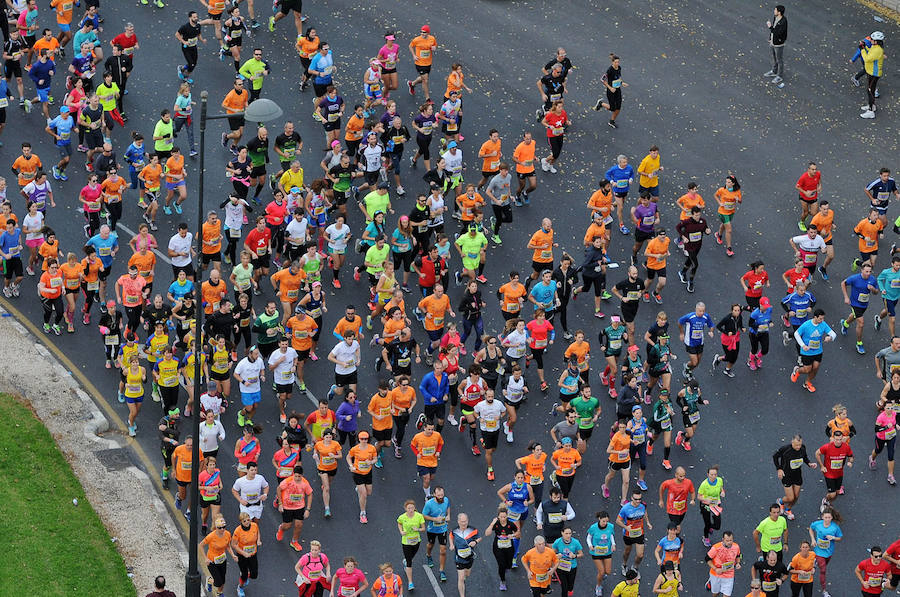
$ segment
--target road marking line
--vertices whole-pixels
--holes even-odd
[[[157,249],[153,249],[153,252],[161,258],[162,260],[172,266],[172,261],[168,256]],[[133,238],[138,235],[133,231],[123,224],[117,222],[117,228],[123,230]]]
[[[438,581],[429,566],[424,563],[422,566],[435,593],[439,597],[444,597],[442,590]]]

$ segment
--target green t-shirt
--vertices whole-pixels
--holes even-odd
[[[416,511],[411,519],[405,512],[398,517],[397,522],[403,528],[402,540],[402,544],[407,545],[415,545],[419,543],[421,539],[419,529],[425,525],[425,520],[423,515]]]
[[[367,221],[371,221],[377,211],[382,211],[387,215],[390,200],[389,193],[380,194],[376,191],[372,191],[365,196],[363,200],[366,209],[367,217]]]
[[[617,356],[621,354],[623,343],[623,337],[627,330],[626,325],[619,325],[618,327],[608,326],[603,330],[607,340],[605,352],[605,356]]]
[[[266,63],[255,58],[249,58],[240,68],[239,73],[247,79],[251,80],[253,90],[258,90],[262,88],[264,76],[264,72],[266,69]]]
[[[248,264],[247,269],[240,265],[233,267],[232,272],[235,277],[235,285],[239,290],[244,291],[250,288],[252,278],[253,278],[254,267],[252,264]]]
[[[110,112],[116,109],[116,94],[120,92],[118,85],[114,82],[111,82],[111,86],[108,87],[104,84],[99,85],[96,89],[96,95],[98,96],[100,103],[104,110],[104,112]]]
[[[594,427],[594,422],[593,418],[600,401],[593,396],[586,401],[583,396],[579,396],[570,401],[570,405],[576,412],[578,419],[578,425],[580,429],[590,429]]]
[[[782,516],[778,516],[774,522],[769,516],[760,522],[756,529],[760,534],[760,546],[763,552],[773,551],[781,551],[783,546],[782,541],[783,534],[787,529],[786,519]]]
[[[280,320],[280,316],[277,311],[271,317],[264,312],[258,317],[254,323],[254,327],[257,331],[257,344],[266,344],[277,343],[281,336],[280,332],[273,335],[268,335],[268,329],[281,329]]]
[[[153,135],[155,137],[163,137],[162,139],[154,141],[154,147],[156,151],[171,151],[174,146],[173,121],[171,118],[167,124],[161,118],[156,124]]]
[[[705,479],[700,485],[698,489],[698,495],[713,501],[714,503],[720,501],[724,488],[724,479],[721,477],[717,477],[715,485],[710,484],[709,479]]]
[[[460,236],[455,243],[461,249],[463,257],[462,260],[465,268],[472,270],[476,269],[480,262],[480,254],[482,249],[487,246],[487,240],[484,234],[480,231],[473,237],[468,233]]]
[[[378,249],[377,245],[372,245],[367,251],[365,255],[366,270],[368,274],[376,275],[380,274],[384,269],[382,264],[387,260],[390,249],[389,245],[385,243],[382,249]],[[368,264],[379,264],[374,266]]]

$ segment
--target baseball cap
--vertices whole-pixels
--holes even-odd
[[[385,36],[385,40],[395,41],[395,36],[391,34],[392,35],[387,35]]]
[[[366,431],[361,431],[357,436],[358,439],[369,439],[370,437],[368,432]]]
[[[430,33],[431,31],[430,26],[426,24],[421,27],[421,31],[425,33]]]
[[[64,105],[60,107],[60,113],[62,114],[69,113],[70,111],[69,107]]]
[[[290,192],[293,194],[297,194],[301,192],[301,190],[299,187],[295,186],[293,186],[292,188],[291,186]]]
[[[215,381],[211,380],[210,380],[207,385],[207,390],[209,391],[213,391],[217,390],[217,385]]]
[[[566,445],[571,445],[572,443],[572,438],[570,437],[565,437],[561,439],[561,444]]]
[[[627,349],[628,352],[638,352],[639,350],[639,346],[635,345],[630,345]]]
[[[378,189],[389,189],[389,184],[386,182],[380,182],[377,186]]]
[[[448,148],[454,148],[458,146],[458,145],[456,141],[450,141],[448,144]]]
[[[340,141],[336,139],[331,142],[331,147],[339,146],[340,145]]]
[[[772,305],[768,297],[761,297],[760,302],[760,307],[764,308],[768,308]]]
[[[616,322],[622,321],[621,320],[620,316],[616,315],[612,315],[611,317],[611,321]]]
[[[109,299],[106,303],[107,308],[115,308],[116,304],[116,301],[113,299]]]

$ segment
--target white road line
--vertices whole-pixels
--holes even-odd
[[[165,262],[170,265],[172,265],[172,261],[168,256],[157,249],[153,249],[154,253]],[[122,230],[128,234],[133,238],[138,235],[126,226],[120,223],[117,223],[117,228]]]
[[[424,564],[422,566],[434,591],[436,596],[440,597],[444,597],[441,587],[437,579],[433,573],[430,567]]]

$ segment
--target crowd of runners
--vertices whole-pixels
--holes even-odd
[[[897,413],[900,412],[900,337],[895,336],[895,309],[900,298],[900,254],[882,245],[891,199],[900,197],[889,170],[862,188],[870,204],[838,217],[859,247],[842,255],[854,273],[839,283],[847,309],[827,314],[815,302],[835,258],[835,210],[820,196],[823,175],[812,161],[798,179],[799,235],[781,241],[786,261],[794,261],[780,277],[756,259],[734,287],[735,303],[668,308],[667,271],[675,270],[689,295],[718,246],[734,272],[743,195],[737,174],[726,173],[708,206],[693,181],[674,202],[662,196],[660,147],[651,146],[635,168],[624,154],[604,165],[596,189],[569,205],[584,222],[583,247],[574,256],[559,248],[551,217],[537,231],[524,230],[513,221],[517,209],[539,210],[538,168],[545,177],[558,172],[568,126],[566,96],[575,67],[562,47],[536,72],[539,104],[534,119],[546,130],[546,149],[531,134],[495,130],[467,134],[483,138],[476,156],[462,156],[465,68],[442,50],[429,24],[408,39],[393,30],[373,45],[373,56],[362,65],[341,64],[320,31],[302,16],[300,0],[279,0],[268,31],[294,20],[302,97],[312,97],[326,150],[318,139],[304,143],[291,121],[271,124],[273,131],[243,118],[243,109],[263,95],[272,47],[250,1],[201,0],[204,11],[171,28],[186,62],[177,68],[173,105],[159,106],[159,120],[125,124],[129,78],[143,52],[133,24],[103,23],[98,1],[8,2],[15,10],[4,32],[0,122],[40,107],[46,123],[21,141],[21,153],[10,164],[16,185],[0,179],[4,297],[13,301],[38,295],[45,333],[95,336],[98,359],[117,377],[129,435],[159,434],[163,484],[191,524],[201,524],[209,593],[224,593],[230,558],[240,569],[231,589],[243,597],[266,550],[293,548],[300,596],[398,596],[414,590],[414,561],[423,552],[439,583],[454,575],[459,596],[483,548],[495,558],[500,592],[527,584],[534,597],[558,589],[572,597],[578,569],[588,566],[596,594],[673,596],[701,591],[682,586],[686,515],[704,520],[701,541],[712,595],[828,595],[827,564],[842,538],[843,472],[854,464],[851,438],[858,433],[841,403],[825,425],[827,440],[770,447],[783,492],[742,548],[724,522],[726,463],[707,467],[703,479],[687,479],[692,446],[702,439],[702,408],[736,375],[750,375],[772,359],[789,359],[792,381],[813,393],[827,343],[854,333],[856,352],[864,354],[865,312],[878,332],[886,321],[891,343],[873,357],[877,378],[885,383],[870,412],[855,413],[861,431],[853,441],[871,469],[886,452],[886,486],[894,484]],[[350,474],[362,524],[367,524],[375,469],[389,467],[391,457],[416,459],[420,500],[398,498],[395,515],[401,556],[366,577],[348,547],[304,536],[303,522],[311,516],[331,518],[333,500],[348,500],[333,483]],[[236,72],[232,89],[209,90],[229,115],[220,153],[232,188],[214,199],[200,232],[181,221],[182,205],[196,190],[192,79],[197,69],[221,68],[201,50],[212,32],[220,60]],[[465,487],[441,487],[446,433],[465,433],[501,505],[486,502],[478,514],[457,511],[455,501]],[[900,539],[874,536],[886,547],[873,546],[855,570],[863,595],[878,595],[900,585]],[[612,55],[595,108],[616,128],[627,84],[618,55]],[[53,228],[63,194],[76,196],[84,218],[84,246],[62,248]],[[609,461],[599,504],[567,501],[584,460]],[[808,468],[824,476],[821,517],[788,525]],[[525,256],[489,281],[484,269],[492,249],[507,242]],[[312,376],[334,378],[329,392],[310,413],[299,396]],[[521,416],[553,419],[549,437],[515,437]],[[262,400],[278,403],[281,424],[266,430],[254,417]],[[519,454],[515,472],[494,470],[494,452],[502,446]],[[157,429],[137,428],[145,397],[162,413]],[[199,467],[200,512],[187,511],[192,466]],[[644,480],[654,458],[672,477],[652,488]],[[278,508],[278,528],[260,528],[265,505]],[[636,324],[642,303],[657,303],[649,327]],[[39,156],[31,143],[51,136],[56,154]],[[376,369],[377,387],[358,387],[359,370]],[[595,320],[575,316],[574,303],[583,293]],[[184,421],[200,408],[203,418],[198,438]],[[222,503],[236,499],[239,521],[222,517]],[[499,309],[504,329],[486,329],[485,318]],[[369,301],[351,305],[350,295],[368,284]],[[170,33],[140,32],[151,45],[170,39]],[[467,165],[481,171],[477,185],[463,179]],[[420,104],[411,120],[396,104]],[[203,462],[191,462],[193,441],[199,442]],[[788,550],[789,525],[801,538]],[[649,544],[656,564],[641,565]],[[202,344],[195,318],[203,310]]]

